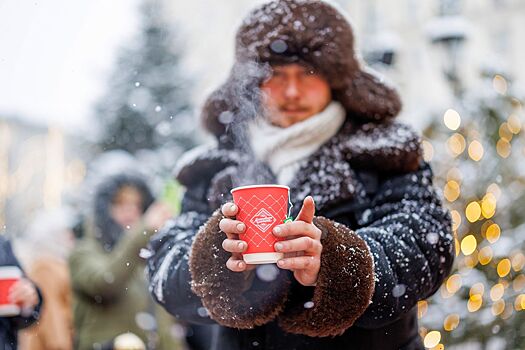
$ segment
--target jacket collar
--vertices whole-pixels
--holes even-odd
[[[302,200],[308,195],[312,195],[319,210],[325,210],[349,199],[358,200],[366,195],[364,186],[358,179],[356,171],[364,171],[385,174],[407,173],[418,168],[422,155],[419,135],[410,127],[399,122],[357,124],[346,122],[334,137],[324,144],[301,164],[295,178],[290,184],[294,215],[299,210]],[[239,166],[239,171],[242,171],[242,164],[246,162],[253,163],[253,159],[235,149],[229,150],[213,147],[201,147],[184,157],[178,165],[175,176],[185,187],[191,187],[203,182],[209,183],[217,173],[229,166]],[[275,177],[267,181],[275,182]]]

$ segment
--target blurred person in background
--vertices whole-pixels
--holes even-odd
[[[10,288],[9,293],[9,302],[20,305],[22,311],[20,315],[9,317],[5,316],[0,318],[0,350],[17,350],[17,331],[30,326],[36,322],[39,318],[43,299],[38,289],[34,283],[27,278],[23,277]],[[0,234],[0,267],[17,267],[21,269],[20,264],[13,252],[10,242]]]
[[[116,337],[124,333],[131,333],[136,335],[146,344],[148,349],[181,349],[181,342],[174,333],[172,319],[165,311],[155,305],[147,291],[144,269],[145,263],[140,253],[147,243],[151,235],[161,227],[171,215],[165,204],[155,201],[145,181],[138,176],[121,174],[111,176],[102,181],[96,190],[92,218],[88,220],[84,237],[77,245],[69,260],[74,300],[75,347],[82,350],[105,348],[114,341]]]
[[[38,285],[46,302],[42,307],[40,321],[34,326],[19,333],[19,349],[24,350],[69,350],[73,348],[73,325],[71,303],[71,285],[67,260],[74,246],[74,236],[72,230],[74,223],[73,215],[67,209],[61,210],[45,211],[36,216],[25,236],[17,245],[18,251],[27,269],[28,277]]]

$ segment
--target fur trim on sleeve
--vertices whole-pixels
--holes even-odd
[[[335,336],[341,334],[352,325],[367,308],[372,298],[374,290],[374,267],[373,258],[364,240],[346,226],[322,217],[316,217],[313,222],[323,233],[323,252],[321,256],[321,267],[311,302],[308,306],[302,304],[287,309],[279,318],[280,326],[287,332],[316,337]]]
[[[250,285],[248,289],[245,284],[251,280],[245,278],[245,274],[231,271],[226,267],[226,262],[231,255],[222,248],[222,243],[226,236],[219,228],[219,222],[223,217],[219,209],[212,216],[199,230],[192,246],[189,263],[192,280],[191,285],[193,292],[200,297],[211,318],[221,325],[234,328],[248,329],[268,322],[275,318],[283,309],[286,302],[290,283],[288,275],[285,271],[280,271],[276,279],[270,282],[262,282],[255,278],[257,284],[262,284],[254,288]]]

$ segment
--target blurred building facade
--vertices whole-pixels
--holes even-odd
[[[67,203],[67,195],[74,192],[83,180],[85,173],[85,151],[79,138],[72,135],[67,135],[58,127],[33,124],[27,121],[17,118],[1,117],[0,122],[0,232],[6,232],[12,236],[20,235],[30,222],[34,213],[41,209],[56,209]]]

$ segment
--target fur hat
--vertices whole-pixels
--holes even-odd
[[[363,121],[381,122],[396,116],[402,107],[398,93],[361,65],[355,54],[353,32],[350,23],[335,7],[321,0],[273,0],[256,8],[245,18],[236,35],[236,61],[226,82],[207,99],[202,112],[203,126],[218,137],[226,132],[228,124],[240,117],[249,118],[258,114],[260,97],[259,85],[270,73],[268,65],[275,64],[298,63],[311,65],[321,73],[329,82],[334,99],[342,103],[346,110],[348,117]]]

